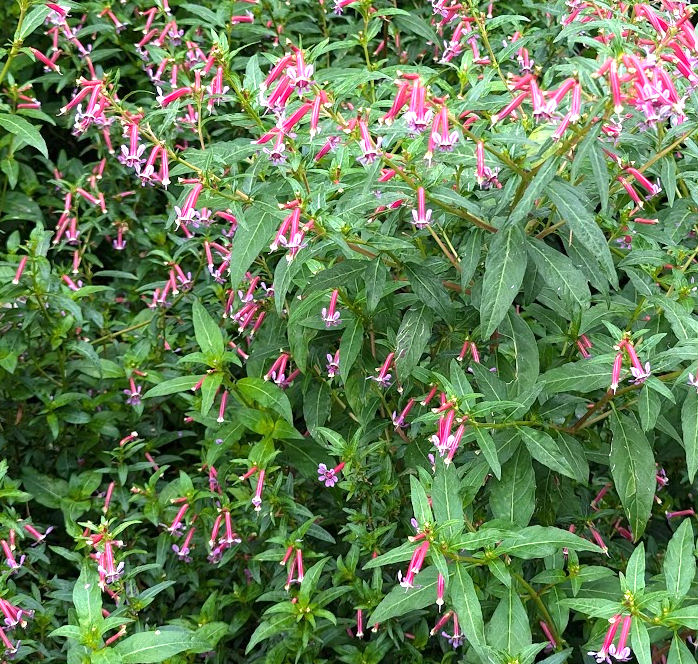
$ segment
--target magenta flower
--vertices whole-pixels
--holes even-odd
[[[340,370],[340,366],[339,349],[333,357],[329,352],[326,356],[328,363],[326,368],[329,378],[333,378]]]
[[[334,468],[328,468],[326,464],[320,463],[318,467],[319,481],[324,483],[327,488],[332,488],[339,481],[338,474],[344,467],[346,463],[342,462]]]
[[[338,325],[342,322],[340,316],[340,312],[336,311],[336,305],[338,297],[338,291],[336,288],[332,293],[329,306],[328,308],[322,308],[321,313],[322,320],[323,320],[328,328],[334,326]]]
[[[412,216],[413,218],[411,222],[417,229],[422,229],[430,225],[432,220],[432,210],[426,208],[425,195],[425,191],[423,187],[419,187],[417,193],[417,209],[412,209]]]

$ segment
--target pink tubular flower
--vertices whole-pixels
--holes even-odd
[[[18,626],[23,628],[27,626],[27,622],[23,615],[29,618],[33,616],[33,612],[25,611],[18,607],[13,605],[8,601],[0,597],[0,610],[5,617],[4,622],[8,629],[12,629]]]
[[[186,513],[190,506],[185,502],[180,508],[173,521],[171,525],[167,529],[169,533],[177,537],[181,536],[184,526],[183,519]]]
[[[118,580],[122,576],[125,566],[123,561],[116,565],[113,553],[115,542],[109,541],[104,542],[104,550],[97,553],[98,565],[98,570],[104,583],[110,585]]]
[[[416,400],[410,398],[408,402],[403,409],[399,414],[395,410],[392,414],[392,418],[393,426],[397,429],[404,427],[406,423],[405,419],[414,405]]]
[[[332,469],[328,468],[325,463],[320,463],[318,467],[319,481],[324,483],[327,488],[332,488],[340,480],[337,476],[345,466],[345,462],[342,462]]]
[[[692,516],[696,516],[695,510],[691,509],[687,509],[685,510],[681,510],[672,512],[667,510],[666,514],[666,518],[669,520],[675,518]]]
[[[382,137],[380,137],[374,142],[370,134],[365,120],[361,119],[358,122],[361,138],[359,142],[362,153],[357,159],[361,164],[368,165],[373,163],[379,155],[380,146],[382,142]]]
[[[321,313],[322,320],[325,322],[327,328],[338,325],[341,323],[340,312],[336,311],[336,305],[338,297],[338,291],[336,288],[332,293],[329,306],[328,308],[322,308]]]
[[[14,285],[18,285],[27,262],[28,258],[29,257],[25,256],[21,258],[21,259],[16,271],[15,276],[12,282]]]
[[[615,395],[619,384],[623,361],[623,352],[618,352],[615,358],[612,371],[612,379],[610,389]]]
[[[172,544],[172,549],[178,557],[181,560],[188,563],[192,561],[192,559],[189,555],[191,547],[191,542],[194,534],[197,528],[192,527],[187,534],[180,548],[177,544]]]
[[[436,603],[440,612],[444,604],[444,593],[445,579],[441,573],[439,573],[437,579],[437,598]]]
[[[251,501],[254,507],[255,511],[261,511],[262,497],[262,492],[264,484],[265,475],[266,471],[264,469],[260,469],[259,471],[255,493]]]
[[[444,104],[434,119],[430,136],[430,145],[443,152],[451,152],[458,141],[458,133],[455,131],[449,133],[448,114],[447,108]]]
[[[12,659],[19,649],[21,641],[17,641],[14,645],[10,640],[6,634],[4,630],[0,629],[0,639],[4,646],[4,656],[8,659]]]
[[[357,611],[357,626],[356,637],[360,639],[364,637],[363,626],[363,611],[359,608]]]
[[[412,209],[412,216],[413,218],[411,222],[416,228],[423,229],[431,224],[432,210],[426,208],[425,197],[425,191],[423,187],[419,187],[417,191],[417,209]]]
[[[447,624],[453,614],[453,611],[447,611],[437,622],[434,627],[430,632],[433,637],[443,626]]]
[[[314,70],[314,66],[305,64],[302,50],[298,49],[295,55],[295,66],[288,68],[287,73],[293,87],[301,94],[310,87],[312,77]]]
[[[626,645],[632,623],[632,615],[626,615],[623,620],[623,624],[617,647],[611,645],[609,648],[609,654],[613,656],[617,662],[624,662],[629,661],[632,655],[631,649]]]
[[[408,112],[404,116],[405,122],[410,131],[414,133],[422,133],[431,121],[433,114],[431,110],[426,108],[426,89],[418,78],[412,88]]]
[[[157,88],[158,92],[156,99],[163,108],[167,106],[178,99],[182,98],[186,95],[191,94],[192,90],[190,87],[182,87],[173,91],[168,94],[164,95],[160,89],[161,88]]]
[[[497,177],[499,169],[491,169],[485,165],[484,148],[484,143],[481,141],[477,141],[476,146],[476,176],[479,186],[483,189],[489,189],[493,186],[501,189],[502,186]]]
[[[402,576],[402,572],[398,572],[398,578],[401,586],[407,590],[414,587],[414,578],[420,571],[423,564],[430,545],[429,541],[423,541],[415,550],[414,552],[406,573],[404,577]]]
[[[8,567],[14,572],[20,568],[23,564],[25,559],[25,555],[21,555],[19,561],[17,561],[14,555],[11,547],[6,540],[0,540],[0,545],[3,551],[5,558],[5,562]]]
[[[391,384],[391,378],[392,376],[389,372],[393,362],[395,354],[391,351],[381,367],[375,368],[378,373],[376,376],[369,376],[366,380],[374,380],[381,387],[388,388]]]
[[[326,368],[329,378],[333,378],[340,370],[340,363],[339,350],[337,350],[334,356],[327,354],[326,356],[328,363]]]
[[[648,199],[651,198],[661,192],[661,184],[659,180],[654,184],[638,170],[632,167],[626,167],[626,172],[634,178],[636,182],[648,192]]]
[[[618,614],[609,619],[610,626],[607,631],[602,647],[598,652],[590,651],[587,654],[595,658],[597,663],[598,664],[606,663],[610,664],[610,649],[613,648],[615,654],[615,649],[613,646],[613,640],[622,616]]]

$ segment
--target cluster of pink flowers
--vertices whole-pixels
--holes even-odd
[[[617,353],[614,361],[612,373],[612,379],[610,389],[614,394],[618,387],[623,364],[624,355],[626,353],[631,363],[631,373],[636,384],[642,383],[650,376],[651,372],[650,363],[646,362],[643,366],[635,350],[633,343],[628,339],[623,339],[616,347]]]

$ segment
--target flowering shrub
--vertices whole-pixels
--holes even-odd
[[[698,318],[695,313],[698,202],[698,44],[690,6],[680,0],[651,2],[418,0],[293,0],[135,0],[50,3],[20,0],[0,7],[5,39],[0,54],[0,212],[2,223],[0,343],[0,594],[2,661],[134,664],[153,662],[466,662],[491,664],[629,661],[676,664],[694,661],[698,615],[693,498],[698,460]]]

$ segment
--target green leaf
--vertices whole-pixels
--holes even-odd
[[[568,598],[560,601],[561,605],[580,612],[588,616],[605,619],[611,618],[622,611],[622,606],[619,601],[614,601],[601,598]]]
[[[161,396],[166,396],[192,389],[199,381],[208,374],[189,376],[182,376],[165,381],[157,385],[146,392],[142,398],[149,398]]]
[[[517,430],[532,457],[538,462],[555,471],[574,479],[576,478],[575,473],[561,452],[557,442],[549,434],[531,427],[517,427]]]
[[[488,339],[506,315],[509,308],[519,291],[526,269],[526,236],[519,226],[514,225],[499,231],[492,240],[487,255],[483,280],[480,312],[481,326],[481,338]]]
[[[517,534],[497,528],[484,527],[476,532],[461,535],[456,543],[451,547],[455,551],[463,549],[469,550],[473,550],[487,546],[499,542],[508,537],[516,540]]]
[[[39,27],[43,24],[46,18],[51,10],[46,5],[40,5],[31,10],[25,17],[21,25],[21,30],[19,28],[15,32],[15,38],[20,41],[23,41]]]
[[[246,655],[259,643],[275,635],[286,631],[294,625],[296,621],[295,615],[272,615],[270,619],[263,622],[255,629],[245,650]]]
[[[424,523],[433,523],[433,517],[432,512],[426,492],[424,488],[415,476],[410,476],[411,498],[412,505],[415,518],[421,527]]]
[[[585,310],[589,308],[591,297],[587,281],[583,274],[578,270],[567,256],[547,245],[543,242],[534,238],[529,238],[527,247],[529,255],[535,263],[539,273],[547,285],[554,290],[568,308]]]
[[[437,526],[450,522],[444,529],[447,537],[453,537],[463,529],[464,519],[462,500],[460,496],[460,484],[455,467],[451,464],[438,464],[431,491],[432,505]]]
[[[625,574],[625,577],[628,588],[633,594],[640,593],[645,589],[645,554],[644,543],[639,543],[628,561]]]
[[[692,390],[686,397],[683,404],[681,412],[681,419],[683,435],[683,445],[686,453],[687,471],[690,482],[693,482],[698,466],[698,392]]]
[[[473,430],[477,444],[491,469],[497,479],[501,479],[501,466],[498,457],[495,443],[490,434],[483,427],[474,427]]]
[[[102,609],[102,603],[101,590],[99,584],[99,576],[93,566],[85,564],[82,569],[79,577],[73,588],[73,603],[80,622],[82,626],[97,626],[103,619],[101,611]]]
[[[535,507],[535,492],[536,488],[535,475],[530,456],[526,448],[520,445],[510,459],[503,465],[501,480],[491,481],[490,504],[494,517],[512,522],[522,527],[527,526],[533,514]]]
[[[497,555],[506,554],[527,560],[549,556],[564,548],[576,551],[588,551],[598,553],[604,553],[597,545],[587,540],[560,528],[535,525],[516,532],[514,536],[504,538],[495,552]]]
[[[583,203],[584,197],[569,184],[561,181],[553,181],[546,188],[546,192],[556,207],[560,216],[567,224],[577,240],[590,254],[598,263],[605,276],[617,287],[617,279],[615,267],[607,241],[602,231],[597,224],[592,214],[585,208]]]
[[[651,664],[652,660],[649,635],[646,625],[643,621],[635,619],[632,623],[631,628],[631,647],[638,664]]]
[[[403,381],[407,378],[418,363],[427,346],[432,331],[433,315],[431,311],[425,304],[420,307],[408,310],[404,316],[398,330],[396,341],[396,361],[397,373]]]
[[[114,648],[106,647],[92,653],[90,657],[90,664],[123,664],[123,658]]]
[[[528,397],[538,378],[540,369],[539,352],[535,337],[527,322],[515,311],[509,310],[499,326],[499,334],[503,337],[509,339],[511,344],[511,352],[514,356],[515,368],[514,380],[509,384],[516,388],[512,395],[519,399]]]
[[[369,262],[365,268],[364,279],[366,287],[366,307],[368,313],[372,313],[376,308],[382,297],[388,271],[378,256],[377,258]]]
[[[575,438],[567,434],[561,433],[556,436],[560,451],[566,460],[573,472],[576,480],[583,484],[588,484],[590,470],[582,444]]]
[[[616,413],[611,417],[612,437],[610,459],[611,474],[618,494],[625,510],[633,536],[636,541],[641,537],[651,513],[656,484],[656,472],[653,452],[644,434],[634,419],[621,413]]]
[[[458,617],[460,627],[468,640],[475,645],[480,646],[485,645],[484,624],[481,607],[471,578],[463,565],[456,563],[454,574],[450,577],[449,589],[450,601]]]
[[[540,196],[544,188],[554,177],[560,160],[555,156],[545,162],[531,182],[526,187],[522,196],[506,222],[507,225],[513,225],[523,220],[533,208],[535,202]]]
[[[215,372],[206,376],[201,386],[201,414],[205,417],[209,412],[212,406],[223,379],[223,374],[219,372]]]
[[[438,277],[434,275],[433,271],[427,267],[408,264],[405,267],[405,273],[414,293],[425,305],[429,307],[439,316],[448,322],[454,321],[454,305],[445,288]]]
[[[293,414],[289,399],[285,392],[274,383],[260,378],[251,377],[241,379],[236,382],[236,389],[245,397],[250,399],[282,416],[289,424],[293,424]]]
[[[169,658],[190,648],[192,641],[192,633],[180,628],[161,628],[152,631],[137,633],[121,641],[115,646],[115,650],[122,656],[123,664],[148,664],[162,662]]]
[[[469,235],[464,245],[460,248],[459,253],[461,269],[461,286],[464,292],[470,289],[470,282],[475,272],[480,261],[483,241],[483,232],[479,229],[474,229]]]
[[[595,139],[591,145],[589,152],[589,161],[592,168],[592,174],[596,185],[600,200],[602,213],[606,212],[608,208],[609,196],[609,180],[608,167],[606,161],[606,157],[601,148],[601,144]]]
[[[218,360],[222,359],[225,350],[223,336],[219,327],[202,304],[198,300],[194,300],[192,311],[195,336],[198,344],[201,350],[204,354],[209,354]]]
[[[681,637],[677,634],[675,634],[670,647],[667,659],[667,664],[695,664],[696,660],[694,655],[690,651]]]
[[[667,617],[667,621],[681,625],[690,629],[698,629],[698,605],[690,605],[671,612]]]
[[[309,387],[305,394],[303,402],[303,413],[307,428],[312,434],[316,427],[324,425],[330,415],[331,409],[331,389],[327,383],[319,381],[314,381]]]
[[[661,403],[658,394],[647,385],[643,385],[640,391],[637,408],[639,413],[641,426],[644,431],[648,431],[654,428],[658,416],[661,410]]]
[[[364,340],[364,327],[362,321],[358,318],[354,318],[347,326],[342,335],[339,348],[340,358],[340,374],[342,381],[346,384],[351,370],[362,348]]]
[[[48,150],[45,142],[38,129],[22,117],[6,114],[0,114],[0,126],[23,141],[27,144],[37,149],[44,157],[48,159]]]
[[[344,285],[364,275],[367,267],[368,262],[364,260],[345,260],[335,264],[331,267],[318,272],[313,276],[305,290],[306,295],[313,292],[329,290],[333,290],[340,285]]]
[[[663,564],[663,569],[667,590],[671,597],[678,602],[688,594],[696,572],[696,559],[694,555],[694,536],[691,519],[685,518],[669,542]]]
[[[425,608],[435,603],[437,596],[437,581],[438,573],[436,567],[429,567],[415,576],[414,587],[407,590],[399,585],[394,586],[388,594],[379,604],[373,612],[367,624],[382,623],[391,618],[402,616],[409,612]]]
[[[572,391],[586,393],[609,386],[611,381],[612,362],[605,360],[582,360],[566,364],[548,371],[541,376],[545,391],[550,394]]]
[[[271,206],[256,201],[238,221],[238,227],[229,259],[230,269],[230,282],[233,288],[237,288],[247,272],[262,250],[269,242],[279,222],[278,211]]]
[[[411,560],[415,550],[419,544],[408,542],[406,542],[397,548],[373,558],[366,563],[363,568],[365,570],[371,569],[385,565],[401,562],[405,562]]]
[[[507,593],[500,601],[492,616],[487,629],[487,641],[490,645],[510,653],[518,653],[525,647],[532,644],[532,637],[528,615],[513,583]]]

